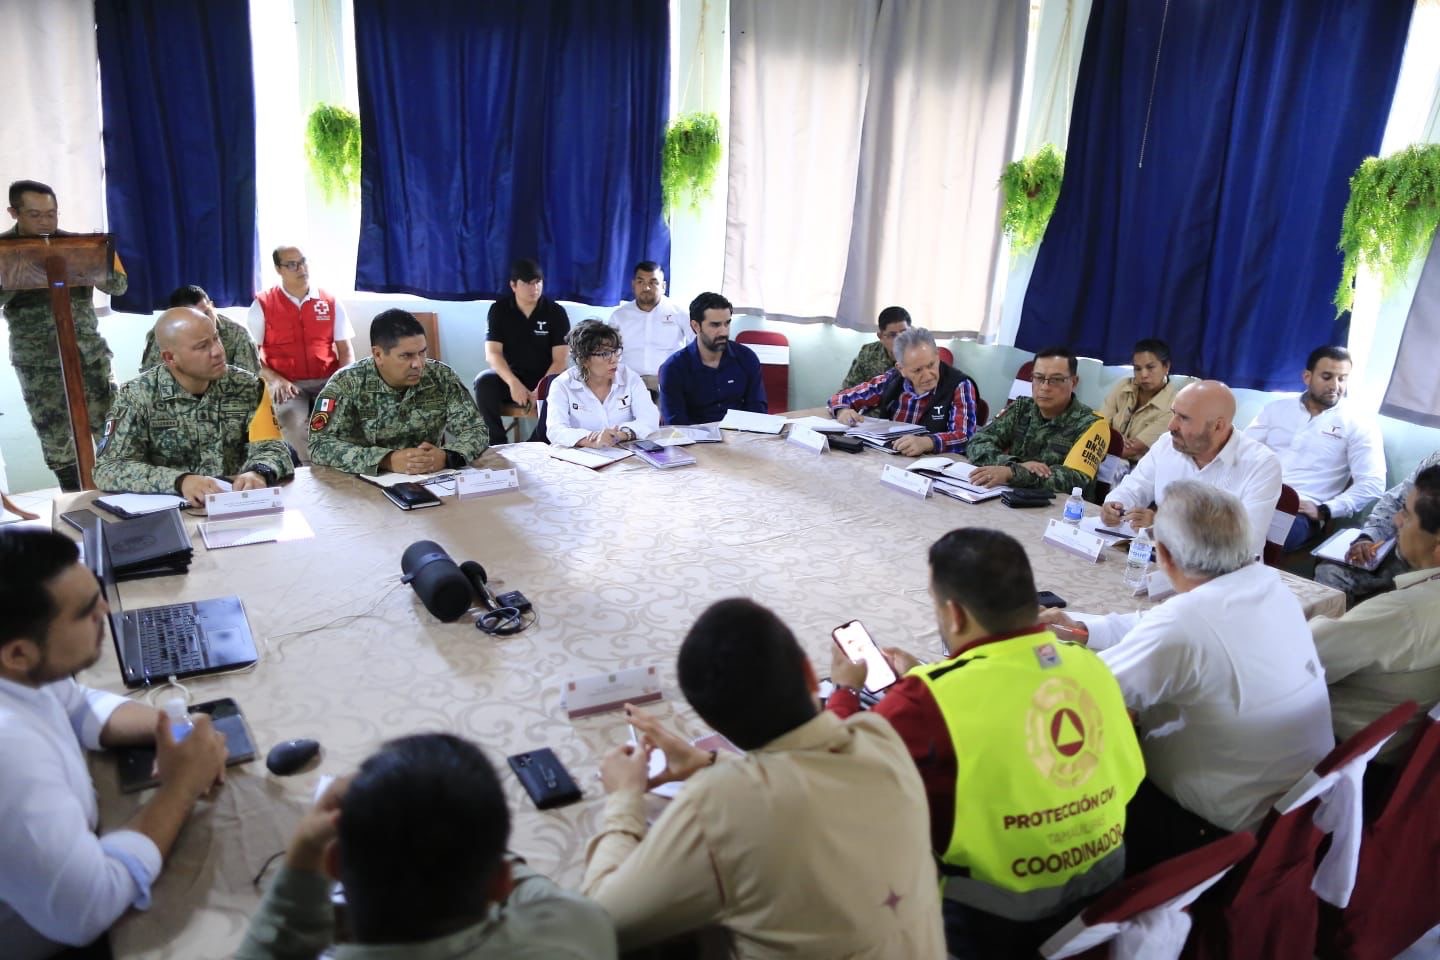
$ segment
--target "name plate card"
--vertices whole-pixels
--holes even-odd
[[[662,700],[661,687],[657,669],[653,666],[631,668],[610,673],[595,674],[566,681],[562,691],[561,703],[570,718],[574,719],[622,708],[626,702],[639,704]]]
[[[787,442],[794,444],[816,453],[822,453],[828,450],[828,440],[825,435],[812,428],[796,423],[791,425],[787,435]]]
[[[1088,532],[1080,528],[1052,518],[1048,523],[1042,539],[1046,542],[1059,547],[1092,563],[1099,561],[1109,541],[1102,537]]]
[[[456,475],[456,495],[458,500],[464,500],[486,496],[518,488],[518,472],[514,468],[499,470],[484,469],[480,470],[465,470]]]
[[[932,479],[914,472],[903,469],[892,464],[887,464],[882,468],[881,483],[907,494],[922,499],[930,497],[932,489]]]
[[[235,491],[206,495],[206,513],[212,519],[234,519],[282,512],[284,508],[281,496],[281,488],[277,486],[253,490]]]

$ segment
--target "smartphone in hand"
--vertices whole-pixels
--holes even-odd
[[[895,684],[899,678],[883,653],[860,621],[852,620],[832,630],[832,639],[851,661],[864,661],[868,668],[865,690],[873,695]]]

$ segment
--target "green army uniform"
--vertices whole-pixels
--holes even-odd
[[[966,455],[972,464],[1009,466],[1015,473],[1008,485],[1019,488],[1046,488],[1065,493],[1076,487],[1081,487],[1087,497],[1092,495],[1095,476],[1108,448],[1109,440],[1109,422],[1072,396],[1070,404],[1053,420],[1045,420],[1032,397],[1018,397],[989,424],[974,434],[967,445]],[[1028,461],[1038,461],[1052,467],[1049,479],[1039,477],[1021,464]]]
[[[217,313],[219,338],[224,348],[228,364],[251,373],[258,374],[260,367],[257,349],[246,327]],[[152,328],[147,334],[139,369],[143,371],[160,364],[161,358]]]
[[[57,473],[75,470],[76,458],[48,289],[0,292],[0,298],[9,331],[10,356],[31,421],[40,440],[47,468]],[[98,323],[93,304],[93,288],[88,286],[69,287],[74,326],[81,363],[81,373],[91,431],[97,438],[109,413],[116,389],[110,362],[113,354],[98,331]],[[115,262],[100,290],[112,295],[122,295],[128,287],[128,278]],[[4,238],[20,236],[17,227],[0,234]],[[72,478],[78,490],[78,474]]]
[[[352,473],[378,474],[381,460],[394,450],[414,447],[425,441],[447,450],[451,467],[470,463],[488,446],[488,434],[472,397],[449,365],[428,359],[420,381],[413,387],[393,388],[382,379],[371,356],[336,371],[316,398],[310,425],[310,461]]]
[[[269,391],[257,375],[231,366],[198,397],[186,391],[174,378],[167,366],[159,365],[143,372],[120,389],[111,418],[105,423],[94,472],[95,483],[100,489],[139,492],[178,492],[178,483],[186,473],[225,478],[255,470],[272,483],[293,473],[292,459],[271,407]]]
[[[884,374],[895,365],[895,360],[888,347],[880,341],[865,344],[857,354],[848,371],[841,388],[845,390]]]

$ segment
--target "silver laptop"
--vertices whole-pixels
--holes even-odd
[[[244,667],[257,662],[258,654],[250,627],[238,595],[124,611],[104,534],[105,522],[98,517],[83,529],[85,561],[100,582],[109,610],[109,621],[123,679],[129,688]]]

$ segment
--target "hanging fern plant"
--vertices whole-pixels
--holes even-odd
[[[680,116],[667,128],[663,151],[661,179],[664,214],[668,221],[676,208],[683,204],[693,212],[699,212],[700,202],[710,196],[722,152],[719,119],[713,112],[698,112]]]
[[[1018,256],[1036,246],[1042,239],[1058,198],[1063,177],[1064,157],[1053,145],[1045,144],[1032,154],[1006,165],[1000,179],[1004,197],[1002,228],[1010,241],[1012,256]]]
[[[1383,296],[1404,278],[1413,262],[1425,256],[1440,220],[1440,144],[1413,145],[1385,158],[1367,158],[1350,180],[1350,197],[1342,217],[1342,229],[1338,247],[1344,256],[1342,278],[1333,301],[1341,314],[1353,307],[1355,274],[1362,264],[1380,276]]]
[[[361,137],[359,117],[352,111],[337,105],[322,103],[314,108],[307,121],[306,144],[310,164],[327,200],[353,195],[358,188],[361,162]]]

